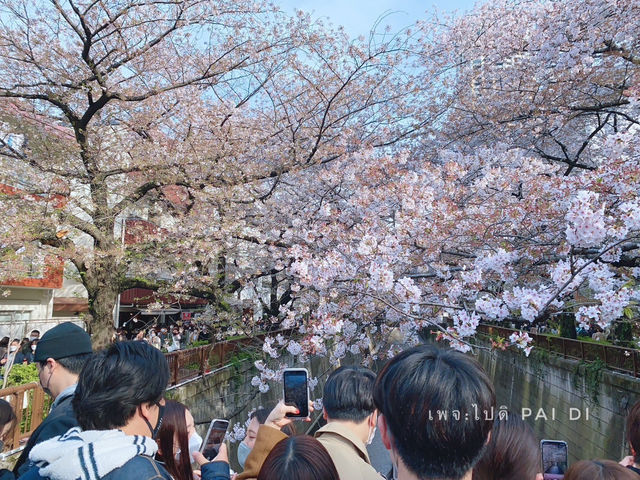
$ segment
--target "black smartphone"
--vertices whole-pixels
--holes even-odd
[[[286,416],[292,418],[305,418],[309,416],[309,409],[308,404],[309,400],[308,381],[308,373],[306,369],[302,368],[291,368],[284,370],[283,374],[284,394],[284,403],[289,406],[294,406],[299,409],[300,414],[295,414],[287,413]]]
[[[541,445],[542,465],[543,478],[546,480],[559,480],[563,479],[568,465],[568,451],[566,442],[557,440],[541,440],[540,445]]]
[[[229,421],[224,419],[213,419],[210,424],[206,435],[202,443],[200,450],[203,455],[209,460],[212,460],[218,453],[221,445],[224,440],[229,425]]]

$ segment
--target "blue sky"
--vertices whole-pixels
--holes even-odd
[[[391,25],[393,32],[410,25],[419,19],[425,18],[427,10],[432,11],[435,6],[439,10],[452,12],[457,9],[460,13],[473,7],[475,0],[433,0],[429,1],[411,0],[273,0],[275,4],[279,6],[287,13],[292,13],[295,8],[312,13],[314,18],[323,17],[329,19],[334,25],[343,25],[350,36],[367,35],[377,19],[386,13],[393,12],[390,16],[386,17],[382,23]]]

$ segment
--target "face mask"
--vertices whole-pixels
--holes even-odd
[[[248,456],[252,449],[243,442],[240,442],[239,447],[238,445],[237,456],[238,462],[242,468],[243,469],[244,469],[246,460]]]
[[[40,374],[45,373],[44,368],[46,367],[42,367],[39,376],[40,385],[46,394],[52,396],[50,389],[49,391],[49,386],[52,374],[52,372],[50,372],[45,386],[42,384]]]
[[[10,346],[10,352],[15,352],[17,350],[17,346]]]
[[[374,426],[372,431],[370,432],[366,445],[371,445],[375,436],[375,435],[377,428],[378,427]]]
[[[29,337],[29,340],[32,341],[33,341],[39,338],[40,337],[31,336],[33,337]]]
[[[203,440],[196,432],[194,432],[189,439],[189,446],[190,462],[195,464],[195,460],[193,456],[193,453],[198,452],[202,444]]]
[[[32,345],[31,348],[31,350],[35,353],[37,345],[36,347],[36,345]]]
[[[158,420],[155,428],[151,428],[151,423],[144,416],[143,419],[146,423],[151,433],[151,438],[155,440],[158,432],[161,427],[164,414],[165,407],[166,406],[158,403],[159,410],[158,415]]]

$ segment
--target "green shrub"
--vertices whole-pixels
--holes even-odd
[[[13,365],[10,371],[7,383],[7,387],[21,385],[34,382],[38,383],[39,381],[38,371],[35,362],[27,365],[23,364]]]

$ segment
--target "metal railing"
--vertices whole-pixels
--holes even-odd
[[[165,354],[169,365],[170,375],[170,385],[175,385],[194,378],[221,367],[225,365],[233,356],[242,352],[246,352],[248,347],[252,344],[256,344],[259,339],[263,339],[267,333],[262,332],[251,336],[232,340],[222,341],[211,344],[189,349],[180,350]],[[278,333],[285,332],[285,330],[271,331],[268,335],[274,335]]]
[[[628,374],[640,378],[640,351],[634,349],[577,340],[536,333],[527,332],[532,339],[534,347],[540,348],[565,358],[579,360],[585,362],[592,362],[598,359],[604,362],[608,369]],[[491,336],[498,336],[506,338],[518,330],[492,325],[480,324],[476,330],[480,333]]]

